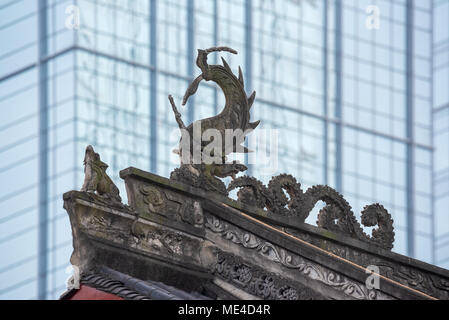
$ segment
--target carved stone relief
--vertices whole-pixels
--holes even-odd
[[[177,260],[189,259],[193,262],[199,262],[199,255],[202,240],[172,229],[153,223],[145,221],[140,221],[134,216],[129,215],[129,220],[117,220],[116,216],[99,211],[91,210],[88,215],[83,215],[80,219],[81,225],[84,231],[88,234],[136,249],[153,254],[156,253]]]
[[[272,213],[279,215],[296,217],[300,222],[304,222],[319,200],[324,201],[327,205],[319,212],[317,226],[338,233],[344,234],[365,242],[377,245],[389,250],[393,248],[394,239],[393,222],[390,215],[384,207],[379,204],[373,204],[364,208],[361,215],[363,225],[367,227],[378,226],[370,236],[364,233],[350,206],[340,193],[327,186],[314,186],[303,192],[300,185],[293,176],[284,174],[272,178],[267,187],[255,178],[246,176],[235,179],[228,185],[228,191],[239,189],[237,194],[238,200],[245,204],[267,210]],[[285,195],[284,190],[288,193],[289,198]]]
[[[325,267],[312,262],[298,255],[292,253],[276,245],[270,243],[245,230],[239,228],[215,217],[207,214],[205,217],[205,227],[214,233],[221,235],[221,237],[236,244],[248,249],[254,250],[261,256],[270,261],[277,263],[286,268],[296,270],[302,275],[314,280],[318,281],[334,289],[342,292],[349,297],[357,299],[366,299],[370,300],[379,299],[390,299],[392,298],[379,291],[374,289],[369,289],[363,284],[355,282]]]
[[[141,213],[148,213],[161,215],[169,219],[176,221],[181,221],[196,227],[201,227],[203,224],[203,211],[200,202],[188,197],[183,196],[178,193],[168,190],[161,189],[154,186],[145,184],[141,182],[137,182],[137,188],[140,194],[137,198],[137,210]]]
[[[448,279],[442,278],[435,275],[430,275],[408,266],[383,258],[376,254],[369,252],[357,250],[346,245],[339,244],[335,242],[312,237],[309,234],[288,228],[281,228],[286,232],[291,234],[299,238],[322,248],[336,255],[356,263],[365,267],[372,265],[379,267],[381,275],[414,289],[418,290],[433,297],[440,299],[449,299],[449,283]]]
[[[234,255],[217,250],[217,262],[212,269],[212,273],[218,276],[248,293],[264,299],[273,300],[299,300],[326,299],[323,296],[306,287],[283,278],[243,261],[242,259]]]

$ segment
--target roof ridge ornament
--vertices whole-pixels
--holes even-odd
[[[394,236],[392,217],[381,204],[373,204],[364,208],[361,216],[364,227],[379,226],[373,231],[371,236],[365,234],[361,225],[356,219],[351,207],[341,194],[330,187],[321,185],[314,186],[303,192],[300,185],[292,175],[282,174],[272,178],[267,187],[255,178],[246,176],[235,178],[236,174],[247,169],[245,165],[234,162],[226,164],[226,155],[233,152],[247,153],[251,151],[240,145],[245,139],[246,135],[257,127],[260,121],[250,123],[250,110],[255,100],[255,91],[250,97],[246,96],[242,71],[239,66],[239,76],[234,75],[226,60],[222,59],[224,65],[208,65],[207,60],[208,53],[224,51],[237,54],[236,50],[226,47],[215,47],[205,50],[198,50],[196,63],[202,72],[189,86],[184,96],[182,104],[186,104],[190,96],[195,94],[201,81],[203,80],[216,82],[223,91],[226,101],[226,105],[221,113],[213,117],[196,121],[188,126],[183,123],[181,116],[171,95],[169,99],[177,122],[182,134],[179,149],[175,151],[181,156],[181,166],[171,173],[171,179],[209,191],[213,191],[227,196],[231,190],[238,189],[238,200],[248,205],[267,210],[275,214],[287,216],[293,216],[304,222],[319,200],[324,201],[327,205],[319,212],[317,226],[334,232],[343,233],[359,240],[375,244],[389,250],[393,248]],[[203,158],[206,146],[202,138],[204,132],[209,129],[216,129],[224,138],[226,129],[239,129],[244,132],[230,148],[226,146],[222,147],[220,157],[221,162],[203,163]],[[224,178],[230,176],[234,179],[227,188],[219,178]],[[196,151],[201,154],[201,162],[195,164],[195,155],[191,156]],[[199,131],[201,135],[195,138],[195,125],[200,125]],[[289,200],[285,194],[284,190],[289,194]],[[184,157],[187,148],[188,158]]]
[[[228,191],[239,189],[237,194],[239,202],[262,209],[266,209],[275,214],[293,217],[304,223],[319,200],[326,203],[325,207],[321,209],[318,215],[317,226],[338,233],[342,233],[359,240],[377,245],[391,251],[393,247],[394,239],[393,220],[387,210],[378,203],[365,206],[361,214],[362,226],[369,227],[379,226],[374,229],[371,236],[367,235],[353,213],[352,208],[342,195],[332,188],[324,185],[317,185],[310,188],[304,193],[300,185],[292,175],[282,174],[272,178],[267,187],[260,181],[255,178],[246,176],[240,177],[232,181],[228,187]],[[284,190],[288,193],[289,198],[284,194]]]
[[[171,173],[171,179],[186,183],[210,191],[214,191],[227,196],[228,192],[224,183],[218,178],[233,177],[240,172],[247,170],[246,166],[237,162],[227,162],[226,156],[231,153],[245,153],[252,152],[242,145],[247,135],[259,125],[260,121],[250,123],[250,110],[255,98],[255,91],[248,98],[244,89],[243,73],[239,67],[239,77],[233,74],[226,60],[222,58],[223,65],[209,65],[206,60],[209,53],[224,51],[237,54],[236,50],[226,47],[214,47],[204,50],[199,49],[196,63],[202,72],[189,86],[184,96],[182,104],[186,104],[190,96],[196,93],[201,80],[216,82],[222,90],[226,99],[226,103],[222,112],[216,116],[196,121],[186,127],[183,121],[172,96],[168,97],[182,134],[179,149],[174,152],[179,154],[181,159],[181,166]],[[219,148],[207,152],[210,141],[203,141],[203,135],[209,130],[215,130],[221,141]],[[228,135],[228,129],[237,135],[228,144],[224,138]],[[212,143],[216,143],[214,135]]]
[[[119,194],[119,190],[112,180],[106,172],[108,165],[101,160],[99,154],[95,152],[93,147],[90,145],[88,145],[85,150],[84,165],[84,174],[85,172],[84,182],[81,191],[93,193],[98,195],[117,204],[121,204],[121,198]]]

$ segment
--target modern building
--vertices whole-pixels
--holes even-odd
[[[449,269],[449,233],[446,226],[449,226],[449,216],[448,212],[449,204],[449,28],[441,28],[437,25],[449,21],[449,1],[435,1],[434,8],[434,31],[433,35],[434,41],[433,52],[434,62],[433,66],[434,80],[433,114],[434,132],[434,144],[435,148],[434,157],[434,185],[435,227],[435,263],[439,264]]]
[[[261,120],[260,128],[279,129],[279,165],[276,172],[292,173],[305,187],[317,184],[328,184],[344,194],[358,216],[365,205],[375,202],[383,203],[395,219],[395,252],[448,267],[448,224],[443,224],[448,198],[448,146],[447,100],[448,0],[366,0],[362,1],[340,0],[145,0],[123,1],[87,0],[0,0],[0,105],[3,115],[0,121],[0,247],[0,298],[51,299],[59,297],[71,272],[67,269],[72,248],[70,225],[62,204],[62,193],[82,186],[85,145],[92,144],[110,166],[108,173],[113,177],[126,201],[124,185],[118,175],[121,169],[133,166],[167,177],[176,165],[173,161],[177,126],[167,99],[172,93],[179,102],[189,83],[200,72],[195,65],[196,49],[224,45],[237,49],[238,55],[223,54],[233,70],[242,67],[247,92],[258,91],[252,117]],[[222,93],[205,83],[182,111],[185,123],[216,114],[224,103]],[[267,175],[250,166],[251,174],[266,182],[273,173]],[[439,71],[445,66],[446,76]]]

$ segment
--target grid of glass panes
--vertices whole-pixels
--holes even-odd
[[[66,214],[62,207],[62,193],[81,186],[83,177],[82,161],[86,144],[93,144],[110,167],[108,171],[117,183],[125,202],[126,196],[123,183],[118,177],[119,170],[132,165],[149,171],[151,164],[152,127],[156,127],[157,174],[167,176],[176,165],[172,150],[177,144],[177,126],[166,97],[172,93],[179,102],[188,84],[199,72],[193,61],[197,52],[190,49],[224,45],[237,49],[239,55],[223,54],[235,73],[242,66],[249,95],[253,87],[258,93],[251,118],[262,121],[260,129],[279,129],[278,167],[267,175],[256,166],[252,174],[266,182],[272,174],[291,172],[305,187],[325,182],[335,187],[335,175],[342,175],[343,192],[358,215],[364,204],[382,202],[394,216],[396,229],[396,251],[404,253],[406,240],[406,150],[410,143],[406,135],[405,0],[343,1],[342,38],[342,119],[335,119],[335,2],[308,0],[293,1],[205,0],[160,1],[48,0],[48,79],[47,83],[49,116],[49,213],[48,298],[57,298],[64,289],[71,250],[71,232]],[[0,103],[8,111],[0,124],[0,178],[11,183],[0,199],[2,236],[0,246],[6,258],[0,261],[0,297],[35,298],[37,259],[37,195],[38,139],[37,32],[25,32],[36,29],[38,19],[35,2],[0,0],[0,40],[9,45],[0,47]],[[430,49],[423,46],[415,48],[415,140],[413,144],[416,162],[414,173],[419,179],[415,191],[417,257],[431,262],[430,214],[431,201],[430,172],[432,164],[431,134]],[[211,83],[203,83],[191,105],[180,108],[185,120],[193,106],[193,119],[213,116],[225,103],[222,95]],[[415,0],[415,43],[429,43],[432,29],[430,1]],[[382,33],[365,29],[367,4],[380,6]],[[435,123],[436,147],[448,140],[447,117],[440,113]],[[65,27],[67,6],[78,5],[81,25],[76,32]],[[342,142],[343,172],[336,172],[336,127],[343,127]],[[446,169],[437,174],[435,189],[443,190],[448,181]],[[436,51],[441,67],[447,66],[447,46],[441,45]],[[447,203],[448,195],[441,190],[436,203],[437,211]],[[439,7],[446,8],[446,0],[435,0]],[[151,38],[151,28],[156,28],[156,39]],[[444,154],[448,149],[437,149],[445,160]],[[442,249],[448,241],[444,236],[441,241]],[[156,94],[155,105],[151,101],[151,94]],[[218,53],[209,58],[218,62]],[[323,31],[327,23],[327,43]]]
[[[449,203],[449,98],[449,29],[445,24],[449,19],[449,0],[434,0],[434,23],[433,27],[434,31],[434,63],[433,67],[434,77],[434,145],[435,149],[434,162],[434,205],[436,217],[435,220],[435,231],[436,263],[446,268],[449,268],[449,233],[446,227],[449,223],[449,217],[448,213]]]
[[[413,141],[407,136],[406,75],[406,2],[380,0],[368,2],[344,1],[342,11],[343,53],[342,110],[344,127],[343,132],[343,193],[348,196],[357,214],[367,203],[382,202],[392,214],[395,221],[396,238],[395,251],[406,254],[407,215],[414,214],[415,226],[415,257],[428,261],[432,260],[432,193],[431,180],[432,158],[431,127],[431,59],[430,55],[431,43],[431,7],[424,2],[416,1],[414,9],[415,24],[414,29],[415,44],[414,67],[416,71],[413,80],[415,89],[413,94],[415,121],[413,125]],[[413,195],[416,212],[407,212],[407,148],[413,148],[416,161],[413,174],[418,178]],[[378,16],[378,29],[368,26],[368,5],[376,5]]]
[[[253,62],[253,85],[257,92],[257,97],[253,112],[254,119],[261,120],[260,130],[277,129],[279,135],[277,163],[275,170],[258,170],[262,164],[254,165],[254,175],[267,182],[272,175],[287,172],[295,176],[305,187],[324,182],[323,174],[325,165],[324,154],[324,133],[323,100],[324,95],[323,80],[323,1],[251,1],[252,9],[252,46],[251,58]]]

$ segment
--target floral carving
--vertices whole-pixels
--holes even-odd
[[[214,216],[210,215],[206,215],[206,221],[205,226],[213,232],[219,234],[225,239],[249,249],[255,250],[266,259],[280,264],[284,267],[290,269],[295,269],[303,275],[343,292],[350,297],[358,299],[388,299],[389,297],[375,290],[368,290],[365,285],[357,283],[326,268],[310,261],[302,257],[270,243],[258,237],[251,233],[244,231],[237,227],[221,220]],[[258,284],[264,289],[268,284],[264,282]]]
[[[304,286],[298,284],[294,285],[290,281],[273,274],[267,272],[257,267],[244,262],[236,256],[219,251],[217,251],[217,262],[213,267],[212,273],[219,276],[247,292],[263,299],[278,300],[293,300],[324,299],[321,295]]]
[[[298,299],[298,295],[297,290],[296,290],[289,286],[284,286],[278,290],[279,295],[281,298],[281,300],[296,300]]]
[[[154,187],[145,185],[141,185],[140,187],[140,191],[142,194],[144,203],[145,203],[150,206],[150,209],[153,209],[153,206],[161,206],[164,202],[164,200],[159,190],[158,190]],[[155,210],[150,210],[153,211]]]

